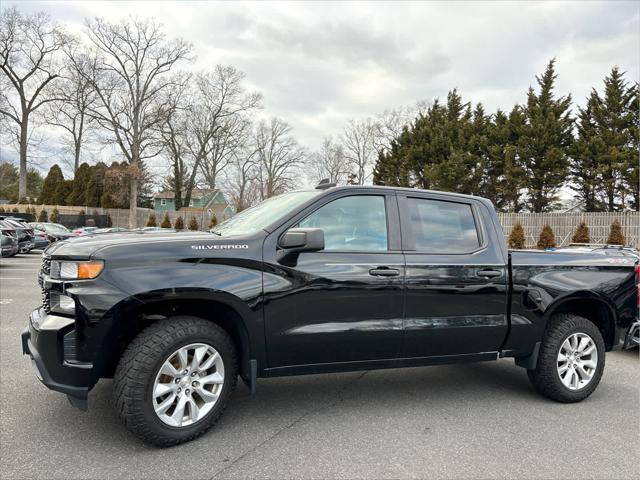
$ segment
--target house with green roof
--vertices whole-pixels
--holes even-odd
[[[180,210],[194,211],[199,210],[211,210],[220,221],[230,217],[235,213],[233,209],[228,203],[221,191],[217,189],[199,189],[197,188],[193,190],[189,206],[185,205]],[[175,193],[172,191],[163,191],[157,193],[154,197],[154,209],[159,212],[171,211],[175,211]]]

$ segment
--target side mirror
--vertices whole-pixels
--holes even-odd
[[[323,230],[316,228],[292,228],[283,234],[279,240],[278,245],[289,253],[311,251],[316,251],[323,250],[325,246]]]

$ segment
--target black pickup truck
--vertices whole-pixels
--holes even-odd
[[[470,196],[401,188],[320,185],[318,189],[285,193],[240,213],[210,232],[196,233],[129,232],[56,242],[45,251],[40,277],[43,305],[33,311],[22,337],[23,351],[32,358],[38,377],[49,388],[67,394],[73,404],[86,410],[89,390],[102,378],[113,378],[114,404],[127,428],[147,442],[165,447],[192,439],[209,429],[222,413],[240,376],[253,392],[258,377],[264,377],[494,360],[508,356],[525,369],[537,391],[561,403],[582,401],[596,389],[604,370],[605,352],[625,346],[638,324],[638,259],[579,253],[508,251],[499,221],[489,200]]]

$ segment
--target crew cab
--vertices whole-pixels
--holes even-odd
[[[623,347],[638,320],[638,267],[636,258],[565,252],[508,251],[497,215],[488,200],[459,194],[378,186],[335,187],[324,182],[315,189],[285,193],[239,213],[210,232],[130,232],[55,242],[44,253],[40,280],[43,304],[32,312],[22,339],[23,351],[32,358],[38,376],[45,385],[68,396],[71,403],[86,410],[89,390],[102,378],[113,378],[114,405],[127,428],[145,441],[160,446],[174,445],[200,436],[214,424],[226,406],[239,376],[254,392],[256,378],[495,360],[508,356],[525,369],[537,392],[559,402],[577,402],[591,395],[602,378],[606,352]]]

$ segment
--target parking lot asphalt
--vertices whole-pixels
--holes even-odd
[[[567,405],[553,402],[535,394],[524,371],[508,360],[474,364],[266,379],[258,381],[257,393],[252,397],[240,383],[219,423],[208,434],[193,442],[166,450],[144,445],[125,430],[112,410],[111,381],[101,381],[90,394],[89,412],[82,412],[71,406],[63,395],[48,390],[37,381],[28,358],[21,355],[20,333],[26,325],[28,313],[40,303],[36,277],[41,255],[33,253],[0,260],[0,478],[84,479],[93,478],[203,479],[226,478],[474,478],[640,478],[640,363],[637,350],[608,353],[604,375],[598,390],[583,403]]]

